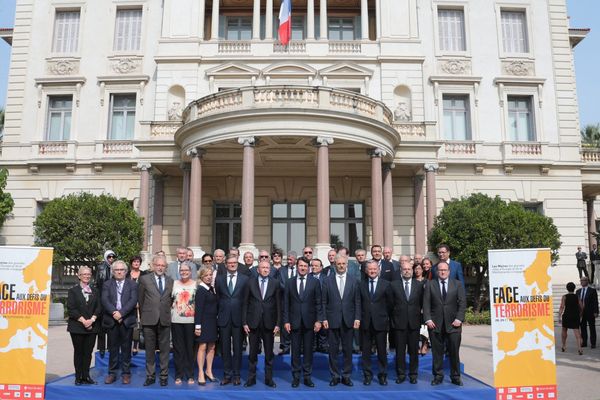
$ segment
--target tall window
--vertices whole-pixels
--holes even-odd
[[[466,49],[464,11],[461,9],[438,9],[438,19],[439,41],[440,50],[444,51],[457,52],[465,51]]]
[[[214,249],[224,249],[225,251],[233,246],[238,247],[241,240],[241,205],[237,203],[216,203],[214,211]]]
[[[142,14],[142,8],[138,9],[118,9],[116,16],[114,40],[114,51],[139,51],[141,48],[141,36]]]
[[[48,102],[47,128],[46,131],[46,140],[55,141],[68,140],[70,136],[72,109],[72,96],[50,96]]]
[[[54,30],[52,51],[56,53],[73,53],[78,51],[79,28],[80,24],[80,10],[74,11],[56,11]]]
[[[508,106],[509,132],[510,140],[515,141],[535,141],[535,132],[533,120],[532,100],[532,96],[508,96],[507,100]]]
[[[252,17],[227,17],[226,24],[226,40],[250,40],[252,37]]]
[[[364,247],[364,207],[362,203],[332,203],[330,206],[330,241],[332,247],[346,246],[350,249],[350,254],[354,254],[354,250]]]
[[[109,140],[131,140],[134,136],[135,120],[136,98],[135,94],[112,94],[110,104],[110,115]]]
[[[278,248],[282,250],[284,254],[291,250],[299,251],[306,245],[306,205],[303,203],[274,203],[272,206],[272,249]]]
[[[328,19],[328,36],[329,40],[333,40],[346,41],[355,39],[355,33],[354,18],[343,18],[333,17]]]
[[[469,105],[469,95],[443,95],[443,120],[444,138],[448,140],[471,140],[470,118]]]
[[[305,33],[304,16],[293,16],[292,19],[292,31],[291,40],[304,40],[305,38]]]
[[[503,44],[504,53],[529,53],[529,48],[527,36],[527,32],[526,15],[524,11],[513,11],[501,10],[501,20]]]

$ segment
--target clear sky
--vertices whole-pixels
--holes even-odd
[[[600,73],[598,69],[600,65],[600,0],[567,0],[568,8],[571,21],[570,25],[574,28],[591,28],[592,30],[584,41],[575,48],[575,60],[580,113],[581,125],[600,123],[600,107],[596,96],[600,93]],[[0,108],[3,108],[6,101],[6,85],[8,77],[8,66],[10,55],[10,46],[0,39]],[[14,23],[14,14],[15,0],[0,0],[0,27],[12,27]]]

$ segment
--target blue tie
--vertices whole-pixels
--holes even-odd
[[[158,276],[158,286],[160,294],[162,295],[164,291],[162,280],[162,276]]]

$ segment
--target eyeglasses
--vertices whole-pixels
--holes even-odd
[[[263,259],[264,258],[268,259],[270,257],[267,255],[260,255],[259,258]]]
[[[314,252],[310,251],[304,251],[304,254],[311,254]]]
[[[201,262],[203,263],[212,263],[213,260],[211,259],[205,259],[205,260]]]
[[[114,255],[111,255],[107,256],[107,258],[115,258],[115,256]]]

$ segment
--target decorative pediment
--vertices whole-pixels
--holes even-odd
[[[275,77],[279,78],[284,77],[313,77],[317,74],[317,70],[310,66],[305,64],[300,63],[288,62],[280,63],[273,64],[267,67],[263,71],[263,75],[267,77]]]
[[[259,70],[246,65],[233,62],[230,62],[210,69],[205,72],[208,77],[225,78],[246,78],[257,77],[261,74]]]
[[[346,78],[357,78],[361,79],[369,77],[369,78],[373,75],[373,71],[355,64],[351,63],[342,63],[330,66],[319,71],[319,74],[324,77],[335,78],[339,77]]]

